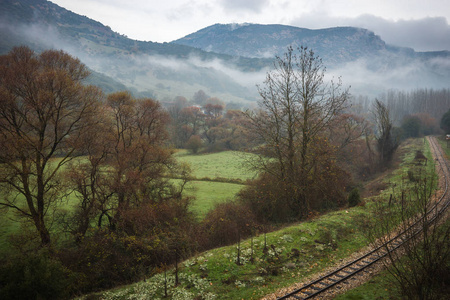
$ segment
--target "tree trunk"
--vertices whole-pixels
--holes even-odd
[[[50,234],[48,230],[45,225],[44,218],[45,217],[41,214],[40,214],[33,217],[34,223],[39,233],[41,241],[41,246],[47,246],[51,244],[51,239]]]

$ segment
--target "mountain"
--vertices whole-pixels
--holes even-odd
[[[61,49],[77,57],[94,72],[95,82],[103,82],[103,88],[108,92],[126,87],[139,96],[147,96],[162,99],[181,95],[189,97],[201,89],[211,95],[234,101],[254,100],[255,93],[236,81],[222,65],[226,65],[241,72],[257,71],[269,65],[271,61],[244,57],[238,58],[228,55],[211,53],[187,46],[167,43],[158,43],[138,41],[112,31],[109,27],[89,18],[73,13],[47,0],[0,0],[0,54],[5,54],[15,46],[26,45],[37,51],[52,48]],[[108,85],[105,81],[108,76],[112,79]],[[101,73],[103,78],[97,78]]]
[[[179,45],[185,45],[208,51],[236,56],[260,58],[272,58],[276,55],[280,56],[285,52],[288,46],[297,47],[304,46],[314,50],[314,52],[330,64],[337,64],[352,61],[364,57],[390,53],[400,53],[404,56],[430,58],[450,55],[450,51],[430,52],[416,52],[410,48],[395,47],[387,44],[373,32],[366,29],[353,27],[338,27],[322,29],[311,29],[282,25],[267,25],[243,23],[244,24],[216,24],[205,28],[172,42]]]
[[[365,29],[350,27],[340,27],[314,30],[282,25],[271,25],[247,24],[215,24],[173,42],[180,45],[185,45],[209,51],[237,56],[264,58],[272,58],[276,55],[282,55],[289,46],[297,47],[304,46],[314,50],[317,54],[329,63],[334,64],[354,60],[364,56],[376,54],[379,50],[386,50],[386,44],[380,37]]]
[[[400,47],[386,44],[381,38],[370,31],[365,29],[352,27],[339,27],[314,30],[282,25],[245,24],[216,24],[205,28],[174,41],[171,43],[195,47],[202,50],[231,55],[258,58],[281,56],[285,53],[288,46],[298,47],[305,46],[312,50],[322,59],[330,74],[336,77],[341,76],[345,83],[351,84],[353,93],[376,95],[387,89],[406,89],[427,87],[432,88],[448,88],[450,80],[450,51],[430,52],[417,52],[410,48]]]
[[[27,45],[37,51],[52,48],[61,49],[77,57],[92,70],[91,82],[100,85],[106,93],[127,88],[137,96],[151,97],[168,102],[176,96],[184,96],[189,99],[199,90],[228,102],[252,102],[259,98],[255,85],[263,83],[267,71],[272,67],[275,55],[282,55],[289,45],[295,46],[306,45],[322,58],[329,78],[341,76],[345,86],[352,85],[351,93],[375,96],[390,88],[402,89],[421,88],[448,88],[450,80],[450,52],[416,52],[412,49],[387,45],[381,38],[369,30],[351,27],[342,27],[314,30],[282,25],[234,24],[215,24],[170,43],[158,43],[133,40],[92,19],[73,13],[47,0],[0,0],[0,55],[9,52],[14,46]]]

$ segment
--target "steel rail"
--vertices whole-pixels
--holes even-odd
[[[444,176],[445,189],[443,193],[438,200],[425,213],[422,217],[417,219],[414,223],[381,245],[369,252],[361,256],[339,268],[299,288],[276,299],[279,300],[292,298],[304,300],[309,299],[324,292],[332,287],[345,281],[356,275],[386,256],[391,252],[397,249],[409,240],[417,236],[423,230],[423,226],[419,226],[423,220],[429,223],[433,222],[439,218],[449,206],[450,202],[448,198],[449,177],[446,173],[450,173],[450,169],[447,161],[444,157],[440,148],[436,145],[436,141],[434,137],[429,137],[428,139]],[[300,296],[301,294],[306,296]]]

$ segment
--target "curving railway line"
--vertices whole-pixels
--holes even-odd
[[[441,184],[443,192],[439,199],[431,205],[424,216],[415,221],[407,228],[396,234],[381,245],[369,252],[339,268],[293,291],[278,298],[278,300],[285,299],[310,299],[321,294],[335,286],[353,277],[387,256],[391,252],[402,246],[408,240],[420,234],[423,227],[419,226],[425,217],[427,222],[433,222],[442,216],[450,204],[448,191],[450,175],[449,165],[442,152],[435,137],[428,137],[429,143],[436,160],[439,165],[440,172],[443,180]]]

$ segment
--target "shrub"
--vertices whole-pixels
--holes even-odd
[[[190,150],[192,151],[192,153],[196,154],[198,151],[203,145],[203,143],[201,139],[198,135],[192,135],[186,143],[185,147]]]
[[[241,191],[238,195],[240,202],[249,208],[255,216],[258,222],[264,224],[272,222],[280,222],[280,220],[286,221],[295,219],[298,212],[294,211],[289,205],[295,195],[291,192],[292,190],[282,182],[278,182],[266,174],[262,175],[256,180],[243,189]]]
[[[251,235],[254,229],[257,225],[255,218],[250,209],[241,203],[233,202],[219,203],[213,210],[208,213],[202,223],[203,231],[205,234],[207,248],[231,244],[238,241],[239,237],[243,238]]]
[[[174,199],[158,204],[148,204],[135,208],[123,211],[114,231],[107,229],[97,230],[88,234],[78,245],[63,250],[60,255],[61,259],[68,268],[82,275],[76,284],[78,292],[87,292],[99,289],[110,288],[115,286],[140,280],[154,270],[164,264],[169,265],[175,262],[177,252],[179,259],[191,255],[196,249],[197,228],[194,223],[194,218],[187,210],[187,203],[181,199]]]
[[[348,197],[348,202],[350,207],[353,207],[359,204],[361,201],[359,190],[360,189],[354,188],[350,193]]]
[[[345,187],[349,184],[349,178],[348,174],[334,163],[325,161],[316,169],[312,175],[308,175],[307,178],[302,178],[300,169],[296,169],[297,174],[290,179],[277,174],[278,170],[276,164],[273,165],[273,172],[262,173],[253,183],[242,190],[238,195],[239,199],[249,207],[261,223],[279,222],[289,222],[304,219],[311,215],[314,211],[321,212],[337,208],[335,207],[345,206],[347,198],[344,192]]]
[[[42,249],[28,254],[12,255],[7,258],[0,261],[0,294],[2,299],[65,299],[69,297],[72,288],[73,276],[66,268],[64,268],[60,261],[50,255],[46,249]]]

